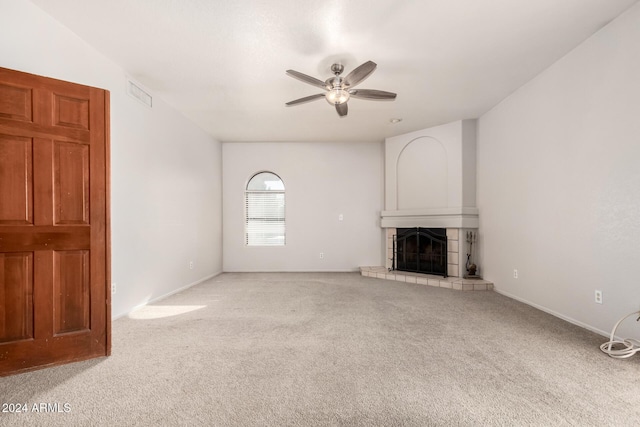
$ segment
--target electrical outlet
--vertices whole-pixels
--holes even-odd
[[[191,261],[189,263],[189,269],[192,269],[190,270],[194,269],[194,263],[195,262]]]
[[[322,252],[320,252],[319,257],[320,259],[324,259],[324,253]]]
[[[513,271],[513,278],[518,279],[518,271],[519,270],[515,269]]]
[[[343,221],[344,217],[343,214],[339,214],[338,219],[340,220],[338,221]]]
[[[111,292],[112,294],[116,294],[116,291],[117,285],[114,281],[111,285]]]
[[[601,290],[595,290],[595,303],[602,304],[603,302],[603,295]]]

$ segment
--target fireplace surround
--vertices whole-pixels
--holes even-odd
[[[459,242],[459,237],[464,235],[467,229],[449,228],[439,227],[438,230],[443,230],[446,238],[446,275],[442,272],[434,273],[430,273],[407,269],[406,272],[414,274],[426,274],[448,278],[463,277],[465,273],[464,268],[464,264],[465,254],[464,245]],[[418,227],[386,227],[386,259],[384,268],[388,271],[403,271],[397,269],[397,265],[394,262],[394,254],[398,230],[405,228],[415,229]],[[425,226],[423,230],[428,229]],[[431,227],[432,229],[437,227]]]
[[[466,278],[467,243],[465,238],[470,232],[477,233],[479,226],[479,213],[476,204],[476,120],[462,120],[385,139],[385,207],[380,216],[380,227],[385,230],[386,241],[385,266],[361,267],[361,274],[365,276],[463,290],[493,290],[493,284],[477,277],[473,279]],[[437,248],[412,249],[418,242],[412,243],[404,237],[405,229],[427,229],[441,229],[438,239],[445,242]],[[438,259],[438,269],[423,269],[423,262],[429,264],[434,257]],[[400,253],[396,246],[397,242],[401,242]],[[481,266],[476,275],[482,275]],[[398,265],[400,258],[405,259]]]

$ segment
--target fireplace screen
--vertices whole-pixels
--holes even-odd
[[[447,242],[446,229],[442,228],[398,228],[394,244],[394,255],[393,264],[395,270],[447,276]]]

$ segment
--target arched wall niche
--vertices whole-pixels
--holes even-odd
[[[448,162],[446,149],[440,141],[432,137],[423,136],[411,140],[402,150],[398,156],[396,167],[396,200],[397,209],[443,208],[448,206]]]

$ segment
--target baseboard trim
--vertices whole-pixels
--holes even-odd
[[[347,269],[341,270],[337,269],[327,270],[224,270],[223,273],[344,273],[359,272],[359,268],[354,269]]]
[[[494,292],[496,292],[511,299],[518,301],[561,319],[568,322],[580,327],[608,338],[610,337],[610,332],[603,331],[590,325],[589,325],[545,307],[509,293],[494,287]]]
[[[147,305],[157,302],[166,298],[170,296],[178,293],[197,285],[215,277],[223,273],[221,270],[217,272],[212,274],[204,277],[182,287],[174,290],[170,292],[154,298],[144,303],[135,306],[125,313],[116,316],[112,316],[112,321],[117,319],[128,315],[132,312]]]

